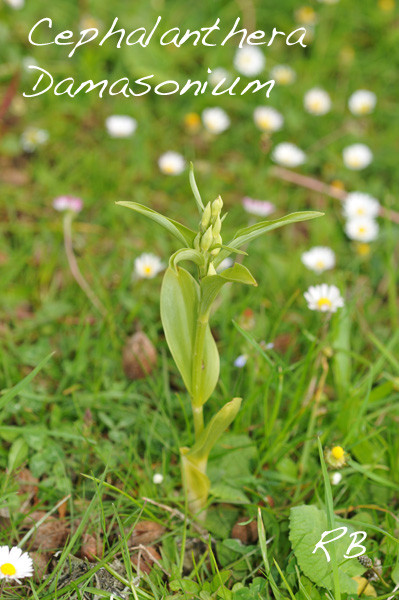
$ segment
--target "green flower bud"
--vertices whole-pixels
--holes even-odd
[[[222,239],[220,235],[220,234],[213,238],[213,245],[217,245],[216,244],[221,246],[222,244]],[[212,249],[211,254],[213,256],[217,256],[222,248],[219,247],[217,248]]]
[[[212,262],[209,265],[207,275],[216,275],[217,273],[214,266]]]
[[[194,239],[193,246],[195,250],[199,251],[200,249],[200,240],[201,236],[199,232]]]
[[[213,239],[212,230],[212,226],[209,226],[208,228],[201,238],[200,247],[203,252],[207,252],[211,246],[214,240]]]
[[[220,196],[212,202],[212,208],[211,212],[212,218],[215,218],[220,215],[223,206],[223,202]]]
[[[220,216],[218,215],[213,225],[212,230],[214,239],[218,236],[220,235],[221,227],[222,223],[221,222]]]
[[[211,204],[209,201],[203,212],[200,224],[200,228],[201,232],[205,232],[208,227],[209,227],[211,218]]]

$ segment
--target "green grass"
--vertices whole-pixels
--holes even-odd
[[[344,233],[340,202],[284,182],[271,175],[270,144],[291,140],[309,153],[301,172],[329,183],[340,179],[347,190],[361,190],[377,196],[383,205],[398,210],[397,147],[399,131],[396,91],[399,34],[395,12],[383,12],[376,2],[343,0],[331,6],[309,1],[319,15],[314,40],[307,49],[277,45],[266,50],[267,69],[278,63],[291,63],[298,75],[292,87],[275,87],[268,102],[283,112],[286,126],[270,140],[258,133],[251,117],[255,106],[267,103],[261,95],[229,97],[145,97],[134,100],[80,96],[74,100],[47,95],[22,102],[19,93],[4,118],[0,134],[0,260],[1,264],[0,351],[0,544],[19,544],[27,532],[23,511],[49,511],[68,495],[65,520],[72,527],[58,562],[51,564],[45,579],[1,591],[4,600],[84,598],[71,586],[56,593],[57,574],[71,555],[80,556],[83,532],[98,534],[103,553],[80,578],[85,586],[93,586],[93,572],[119,557],[127,584],[138,576],[126,540],[135,523],[150,520],[166,528],[155,543],[162,560],[129,591],[129,598],[152,600],[168,598],[245,600],[260,597],[317,600],[327,592],[300,572],[288,538],[289,508],[303,504],[325,505],[325,488],[317,440],[326,448],[341,444],[350,456],[341,481],[327,497],[329,510],[367,526],[367,556],[380,559],[387,588],[379,581],[373,583],[378,597],[385,598],[398,580],[399,416],[398,226],[380,218],[381,233],[367,257],[361,257]],[[134,259],[142,252],[154,252],[165,260],[178,247],[159,227],[113,203],[133,199],[197,229],[196,210],[186,174],[166,178],[157,168],[159,154],[173,148],[195,163],[197,183],[205,202],[221,194],[228,212],[224,235],[249,222],[240,202],[244,195],[271,200],[277,207],[276,217],[298,210],[322,210],[325,217],[273,232],[251,244],[251,256],[243,259],[260,285],[253,289],[226,287],[211,322],[221,356],[221,379],[205,410],[207,417],[236,395],[243,398],[243,406],[231,428],[212,453],[208,470],[213,484],[206,531],[199,534],[186,510],[180,479],[179,446],[193,445],[189,400],[167,349],[159,316],[160,279],[131,282]],[[31,48],[26,41],[30,27],[46,14],[53,18],[55,31],[77,29],[81,14],[92,14],[108,25],[116,15],[130,28],[150,23],[161,13],[169,27],[209,25],[218,17],[230,25],[240,13],[238,3],[218,0],[190,6],[180,0],[147,3],[57,2],[55,7],[38,0],[19,12],[0,7],[0,95],[4,95],[23,56],[29,55],[64,78],[73,72],[78,80],[99,77],[107,68],[114,78],[156,72],[159,79],[203,78],[207,66],[232,68],[234,47],[163,49],[153,45],[140,54],[130,49],[85,48],[69,61],[64,48]],[[51,208],[52,198],[63,193],[81,195],[86,205],[73,224],[75,250],[81,270],[109,312],[103,320],[70,275],[63,247],[62,217]],[[157,347],[158,364],[149,378],[131,383],[123,373],[121,355],[126,338],[140,327]],[[302,295],[309,285],[324,281],[339,285],[347,303],[325,327],[323,315],[309,311]],[[231,128],[216,138],[185,131],[184,115],[211,105],[222,105],[232,118]],[[255,2],[257,28],[293,30],[296,1]],[[335,249],[337,268],[320,277],[306,270],[299,259],[302,251],[319,244]],[[342,147],[358,141],[370,145],[376,160],[363,172],[348,171],[341,162]],[[324,117],[313,117],[303,111],[303,92],[319,84],[331,94],[334,109]],[[103,119],[117,113],[130,114],[138,120],[137,134],[127,141],[107,137]],[[360,87],[374,90],[379,100],[371,116],[354,118],[345,107],[349,94]],[[22,154],[18,137],[29,124],[49,130],[49,142],[32,155]],[[261,538],[242,546],[230,537],[238,517],[257,523]],[[18,472],[25,467],[40,481],[33,501],[19,491]],[[249,355],[243,370],[233,366],[238,354]],[[245,328],[245,310],[253,309],[254,326]],[[164,474],[162,486],[151,483],[154,472]],[[26,71],[21,76],[20,93],[30,85]],[[275,350],[264,350],[262,341],[275,343]],[[146,496],[160,505],[145,503]]]

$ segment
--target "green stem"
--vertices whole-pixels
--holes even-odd
[[[203,406],[194,406],[194,403],[192,406],[194,422],[194,427],[195,435],[196,441],[202,432],[204,428],[203,410]]]
[[[199,394],[201,375],[203,368],[203,358],[206,330],[208,325],[209,315],[208,313],[201,313],[201,309],[197,320],[193,352],[192,375],[192,404],[194,420],[195,434],[196,440],[202,432],[204,426],[203,419],[202,400]]]

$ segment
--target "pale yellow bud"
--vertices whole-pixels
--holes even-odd
[[[207,275],[216,275],[217,273],[213,264],[214,263],[210,263],[208,269]]]
[[[214,236],[213,241],[213,245],[222,245],[222,239],[220,235],[220,234],[216,236]],[[221,249],[219,246],[218,248],[214,248],[211,252],[212,257],[213,256],[217,256],[219,253]]]
[[[214,218],[220,215],[223,206],[223,202],[221,197],[220,196],[212,202],[212,209],[211,213],[213,218]]]
[[[203,235],[201,239],[200,245],[201,249],[203,252],[207,252],[211,246],[213,242],[212,226],[209,226],[205,233]]]
[[[210,224],[211,216],[211,204],[209,201],[203,212],[200,224],[200,228],[202,232],[206,231]]]
[[[222,223],[221,222],[220,216],[218,215],[213,225],[212,230],[214,238],[215,238],[220,235],[221,227]]]
[[[200,240],[201,236],[199,232],[194,239],[193,246],[195,250],[199,251],[200,249]]]

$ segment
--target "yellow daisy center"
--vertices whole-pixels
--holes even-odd
[[[323,269],[325,266],[325,264],[323,260],[318,260],[316,263],[316,267],[319,269]]]
[[[258,121],[259,125],[262,129],[267,130],[270,128],[271,124],[271,120],[269,116],[263,116],[258,119]]]
[[[148,265],[144,267],[144,273],[147,275],[151,275],[153,270],[151,266],[149,265]]]
[[[343,448],[339,446],[336,446],[332,448],[331,453],[332,457],[338,460],[342,459],[344,455],[344,450]]]
[[[319,309],[322,309],[326,307],[329,308],[331,308],[332,304],[329,298],[325,297],[321,297],[317,302],[317,305]]]
[[[357,214],[361,216],[362,215],[364,215],[364,211],[365,212],[363,208],[359,207],[356,212],[357,212]]]
[[[174,165],[170,164],[166,164],[165,166],[164,164],[164,172],[167,173],[174,173],[175,170]]]
[[[367,228],[363,226],[362,226],[358,228],[358,233],[361,234],[365,234],[367,230]]]
[[[367,102],[363,102],[359,107],[359,113],[362,114],[367,114],[370,110],[370,104]]]
[[[312,99],[309,104],[311,109],[315,111],[317,111],[321,109],[322,107],[322,103],[321,99]]]
[[[4,563],[4,564],[0,566],[0,570],[1,572],[4,576],[8,576],[10,577],[15,575],[16,571],[16,569],[14,565],[10,563]]]
[[[348,159],[348,164],[353,167],[355,168],[361,166],[361,163],[358,157],[352,157]]]

